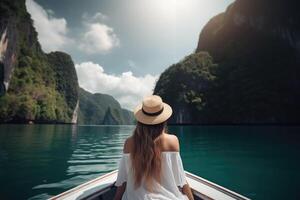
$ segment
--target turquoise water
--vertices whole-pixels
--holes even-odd
[[[1,199],[44,199],[108,172],[117,168],[118,159],[121,155],[123,142],[132,132],[134,126],[82,126],[60,125],[0,125],[0,193]],[[253,199],[300,199],[299,187],[300,173],[300,127],[275,127],[261,126],[257,127],[243,126],[170,126],[169,132],[176,134],[180,140],[182,157],[185,169],[191,172]]]

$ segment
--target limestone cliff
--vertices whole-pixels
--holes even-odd
[[[75,68],[70,56],[64,53],[56,52],[45,54],[41,48],[37,38],[37,33],[34,28],[32,20],[25,7],[25,0],[2,0],[0,4],[0,34],[1,38],[0,43],[0,123],[7,122],[26,123],[30,121],[37,123],[68,123],[75,122],[74,113],[78,99],[78,82]]]
[[[177,118],[172,118],[171,122],[175,123],[244,124],[299,124],[300,96],[300,56],[299,52],[300,44],[300,18],[297,1],[273,0],[237,0],[226,9],[226,11],[212,18],[201,31],[196,52],[182,61],[166,70],[160,77],[154,92],[161,95],[164,99],[168,99],[170,104],[174,107],[174,114]],[[211,74],[214,78],[206,82],[200,74]],[[181,71],[177,76],[171,76],[171,72]],[[180,85],[178,90],[171,89],[173,85]],[[189,78],[181,79],[181,75],[189,74]],[[192,93],[190,101],[186,98],[188,93]],[[206,52],[207,56],[198,56]]]

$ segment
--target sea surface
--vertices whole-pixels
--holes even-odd
[[[27,199],[45,199],[99,176],[116,169],[121,155],[124,140],[132,133],[134,126],[92,126],[58,125],[0,125],[0,200]],[[294,126],[178,126],[169,126],[169,132],[177,135],[180,141],[182,158],[185,170],[186,170],[239,193],[253,199],[263,200],[300,199],[300,127]]]

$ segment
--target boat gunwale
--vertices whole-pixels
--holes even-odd
[[[218,191],[235,199],[240,200],[250,200],[250,199],[244,196],[226,188],[207,180],[203,178],[186,171],[185,170],[186,177],[195,180],[193,181],[200,182]],[[103,179],[108,178],[118,172],[118,170],[114,170],[99,177],[91,180],[75,187],[68,190],[64,192],[50,198],[48,199],[50,200],[54,200],[59,199],[63,197],[66,197],[71,194],[77,191],[79,191],[85,187],[98,181]],[[98,190],[91,194],[87,195],[84,199],[88,199],[94,195],[103,193],[106,190],[114,186],[115,182],[115,181],[110,184]],[[201,198],[201,197],[207,199],[212,199],[212,198],[202,193],[191,186],[192,191],[193,189],[193,194]]]
[[[117,173],[118,170],[114,170],[99,177],[91,180],[87,182],[81,184],[64,192],[54,196],[50,198],[49,199],[49,200],[53,200],[61,198],[63,196],[70,194],[91,184],[100,180],[108,177],[116,173]],[[108,186],[101,189],[94,193],[94,194],[97,193],[101,192],[107,189],[107,187],[111,187],[111,185],[108,185]],[[113,182],[112,186],[114,184]],[[89,195],[90,196],[93,194]]]
[[[238,200],[250,200],[250,199],[246,197],[231,190],[217,184],[207,180],[203,178],[186,171],[185,172],[185,173],[187,177],[196,180],[194,181],[199,181],[204,184],[221,192],[225,194]],[[196,191],[198,192],[197,189]]]

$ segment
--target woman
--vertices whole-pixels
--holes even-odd
[[[159,96],[154,95],[144,98],[143,102],[135,109],[134,114],[137,121],[137,125],[132,136],[125,141],[122,157],[119,164],[119,168],[117,180],[115,184],[117,188],[114,200],[144,200],[148,199],[175,200],[194,200],[193,195],[186,179],[179,151],[179,142],[177,136],[166,133],[166,121],[172,114],[172,110],[170,106],[162,101]]]

